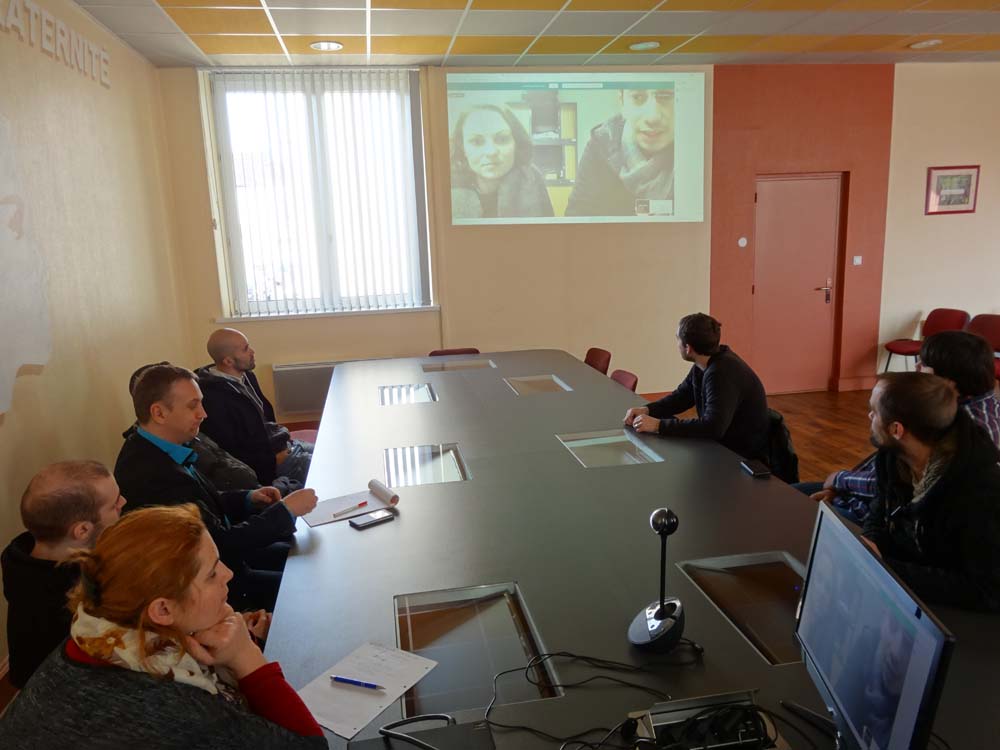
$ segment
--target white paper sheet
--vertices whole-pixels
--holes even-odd
[[[319,724],[348,740],[353,737],[436,666],[437,662],[402,650],[369,643],[361,646],[299,691],[300,696]],[[330,674],[371,682],[383,686],[386,690],[375,690],[332,682]]]
[[[368,490],[322,501],[318,503],[315,509],[310,513],[302,517],[310,527],[348,519],[369,513],[376,510],[395,507],[400,497],[380,481],[373,479],[368,484]],[[367,503],[363,508],[353,509],[362,502]]]

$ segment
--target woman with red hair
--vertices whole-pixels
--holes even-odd
[[[69,607],[74,613],[69,639],[43,663],[0,721],[0,747],[49,749],[57,747],[230,748],[241,750],[269,748],[327,748],[321,729],[283,676],[278,663],[268,663],[247,630],[245,620],[226,603],[231,571],[223,564],[195,505],[142,508],[103,532],[93,550],[76,553],[81,579],[69,596]]]

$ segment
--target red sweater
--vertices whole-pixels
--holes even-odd
[[[278,662],[271,662],[259,668],[239,681],[239,690],[247,700],[250,710],[259,716],[297,734],[304,736],[322,736],[323,732],[303,702],[285,679]],[[112,667],[108,663],[87,654],[70,638],[66,643],[65,652],[67,657],[77,662],[95,666]]]

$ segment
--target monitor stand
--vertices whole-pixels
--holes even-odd
[[[780,700],[779,704],[786,710],[804,721],[827,736],[834,739],[836,750],[846,750],[846,746],[842,741],[842,736],[835,723],[832,719],[792,701]]]

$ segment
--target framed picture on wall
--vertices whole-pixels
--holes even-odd
[[[975,213],[978,190],[980,165],[966,166],[929,167],[927,173],[925,215],[964,213]]]

